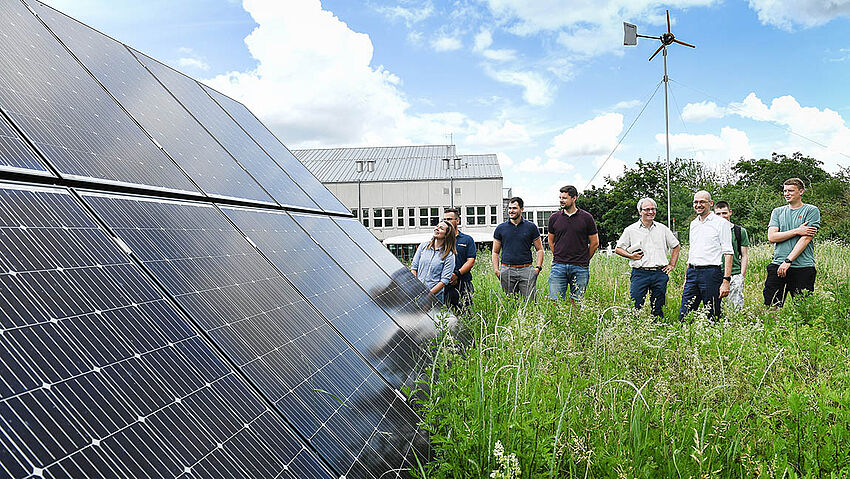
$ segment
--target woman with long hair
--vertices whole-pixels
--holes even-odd
[[[430,291],[438,300],[443,301],[444,297],[444,288],[450,281],[455,266],[456,244],[456,230],[450,223],[444,220],[435,227],[433,237],[429,240],[419,245],[411,263],[411,271]]]

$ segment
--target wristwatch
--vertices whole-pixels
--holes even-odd
[[[535,267],[538,271],[542,271],[542,266],[535,266]]]
[[[786,257],[784,261],[784,263],[792,264],[792,260]]]
[[[728,281],[732,282],[731,281],[731,276],[725,276],[724,275],[723,280]]]

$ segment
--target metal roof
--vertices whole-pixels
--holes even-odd
[[[323,183],[337,183],[394,181],[458,179],[503,178],[496,154],[468,155],[457,155],[454,145],[423,145],[416,146],[370,147],[292,150],[293,154]]]

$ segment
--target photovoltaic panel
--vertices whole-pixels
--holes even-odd
[[[369,256],[410,296],[415,297],[429,294],[428,289],[383,245],[356,219],[334,218],[335,222],[346,232],[353,242],[359,246]]]
[[[314,453],[297,436],[210,347],[119,248],[72,195],[62,190],[0,184],[0,439],[0,477],[124,477],[254,477],[331,478]]]
[[[323,185],[304,166],[256,116],[242,104],[225,95],[211,88],[204,86],[208,94],[260,145],[317,204],[327,212],[349,213],[348,209]]]
[[[425,352],[406,331],[402,329],[323,251],[317,248],[315,243],[286,213],[230,208],[224,208],[225,213],[257,246],[260,250],[284,275],[330,322],[349,341],[373,364],[395,388],[406,387],[414,388],[421,366],[428,361]]]
[[[412,465],[411,455],[415,449],[420,458],[427,456],[427,440],[418,432],[416,415],[379,375],[295,289],[226,218],[217,208],[206,204],[155,200],[122,196],[85,193],[82,197],[129,247],[183,308],[293,425],[334,468],[338,474],[348,477],[391,477]],[[368,352],[371,358],[384,354],[379,345],[377,350]],[[386,370],[384,360],[375,362],[378,370]]]
[[[328,216],[300,214],[291,215],[321,248],[322,247],[337,264],[362,287],[373,300],[379,305],[418,343],[425,347],[437,336],[434,319],[427,313],[433,311],[438,314],[437,304],[426,294],[411,296],[385,272]]]
[[[0,107],[10,120],[62,176],[147,186],[154,188],[199,193],[193,184],[94,80],[26,7],[19,0],[1,0],[0,5],[0,80]]]
[[[34,0],[28,1],[45,23],[91,73],[159,144],[162,148],[204,192],[211,195],[273,203],[272,199],[260,187],[213,138],[131,53],[123,44],[53,9]]]
[[[21,171],[54,176],[38,158],[31,148],[24,141],[4,116],[0,115],[0,170]]]
[[[186,108],[266,190],[279,204],[317,210],[321,209],[241,128],[204,90],[198,82],[139,52],[134,51],[135,55]]]

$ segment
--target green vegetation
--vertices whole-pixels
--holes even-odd
[[[685,324],[676,323],[684,272],[684,260],[671,275],[665,310],[666,324],[653,322],[646,308],[639,314],[630,308],[628,295],[629,273],[625,259],[596,255],[591,266],[591,280],[584,305],[577,309],[568,302],[546,301],[548,265],[538,281],[539,303],[529,305],[503,295],[487,261],[479,261],[475,269],[475,312],[461,321],[467,330],[456,335],[445,333],[435,347],[435,364],[428,386],[430,393],[419,406],[433,443],[433,459],[417,473],[431,478],[678,477],[850,478],[850,250],[840,243],[817,241],[818,271],[815,294],[772,311],[762,307],[761,289],[772,250],[768,245],[753,247],[745,286],[746,308],[741,312],[726,311],[718,324],[697,313]],[[478,257],[490,258],[485,250]]]

